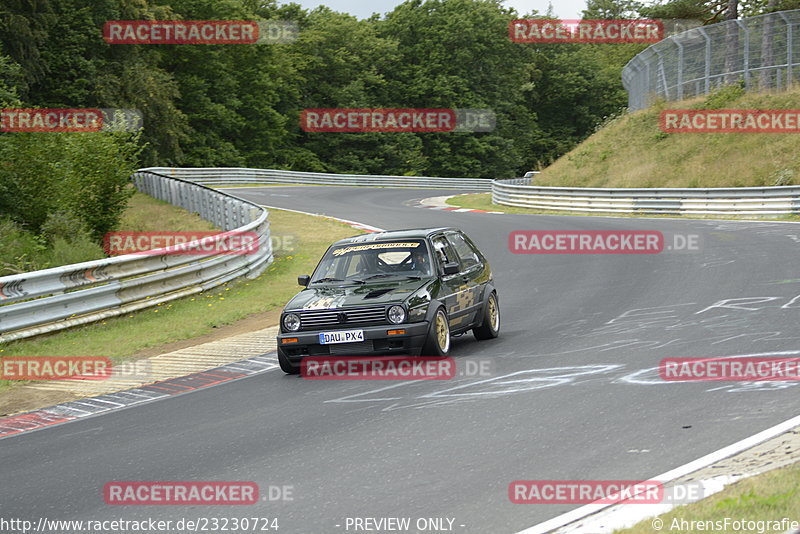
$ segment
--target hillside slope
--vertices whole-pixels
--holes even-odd
[[[610,120],[592,136],[544,170],[536,179],[536,185],[555,186],[607,187],[704,187],[800,185],[800,133],[733,133],[711,134],[684,133],[670,134],[662,132],[659,126],[660,111],[667,109],[800,109],[800,89],[778,93],[745,93],[742,88],[731,86],[704,97],[678,102],[661,102],[647,109]]]

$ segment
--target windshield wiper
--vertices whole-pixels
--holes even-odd
[[[394,277],[419,280],[422,278],[420,276],[404,275],[398,275],[385,273],[378,274],[372,275],[366,278],[366,280],[373,279],[373,278]]]
[[[352,282],[358,284],[362,284],[366,282],[363,282],[365,281],[352,279],[346,280],[330,277],[325,277],[314,281],[314,283],[333,282]]]

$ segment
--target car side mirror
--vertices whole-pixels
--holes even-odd
[[[300,275],[302,276],[298,276],[297,281],[300,286],[302,286],[306,287],[309,285],[310,281],[310,276],[308,275]]]
[[[446,263],[444,266],[444,274],[446,275],[450,275],[457,274],[459,271],[459,267],[458,263],[454,262],[449,262],[451,263]]]

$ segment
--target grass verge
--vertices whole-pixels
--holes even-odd
[[[800,136],[796,133],[664,133],[659,124],[661,111],[672,109],[800,109],[800,90],[772,93],[747,93],[738,86],[727,86],[709,95],[678,102],[659,102],[644,110],[611,119],[594,134],[541,172],[536,179],[538,185],[578,187],[675,187],[757,187],[800,184]]]
[[[751,521],[780,521],[783,517],[800,522],[800,464],[795,464],[742,480],[731,485],[719,493],[701,501],[676,508],[668,513],[658,516],[659,523],[655,518],[647,519],[627,529],[616,530],[615,534],[650,534],[659,531],[673,534],[704,531],[733,533],[774,532],[786,532],[791,525],[772,525],[762,524],[763,527],[773,526],[779,528],[734,528],[734,525],[725,526],[713,522],[730,518],[731,522],[736,520]],[[664,526],[657,530],[657,523]]]
[[[137,191],[129,200],[127,209],[120,220],[119,231],[156,232],[173,231],[212,231],[217,230],[214,225],[195,214]]]
[[[360,232],[342,223],[292,212],[270,210],[269,217],[275,250],[275,261],[259,278],[227,284],[209,292],[183,298],[132,314],[45,336],[0,345],[0,359],[9,356],[106,356],[115,361],[123,360],[143,350],[205,335],[224,325],[230,325],[251,315],[280,308],[299,290],[296,280],[297,275],[309,274],[331,242]],[[0,381],[0,391],[22,382]]]

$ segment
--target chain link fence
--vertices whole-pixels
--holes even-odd
[[[789,10],[694,28],[669,37],[651,46],[633,58],[623,69],[622,79],[629,96],[629,109],[633,111],[647,108],[656,98],[671,101],[707,94],[713,90],[727,84],[742,83],[747,90],[786,89],[800,76],[800,10]]]

